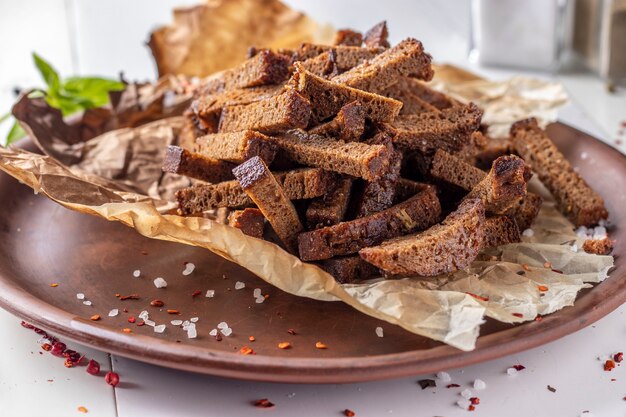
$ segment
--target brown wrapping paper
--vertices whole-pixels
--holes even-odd
[[[292,294],[324,301],[342,301],[364,313],[401,326],[411,332],[443,342],[463,350],[473,350],[483,318],[491,317],[509,324],[534,319],[537,314],[548,314],[573,303],[579,290],[605,277],[613,262],[613,257],[591,255],[572,250],[572,246],[582,247],[582,240],[576,236],[570,223],[557,212],[548,199],[533,227],[534,236],[521,243],[487,251],[496,260],[475,262],[466,271],[459,271],[451,276],[426,279],[373,280],[363,284],[339,285],[331,276],[312,264],[307,264],[272,243],[244,235],[238,230],[204,218],[186,218],[169,214],[171,193],[188,180],[172,175],[167,176],[159,171],[164,148],[174,141],[181,118],[168,118],[136,127],[112,131],[80,143],[69,141],[63,146],[64,136],[57,133],[71,130],[55,112],[33,112],[46,106],[41,99],[23,98],[16,107],[25,111],[15,113],[25,130],[36,137],[36,141],[45,151],[55,142],[55,153],[74,155],[67,166],[52,156],[34,154],[20,149],[0,149],[0,169],[67,208],[121,222],[147,237],[203,247],[239,264],[273,285]],[[565,273],[554,272],[542,266],[547,261]],[[524,275],[519,275],[521,262],[530,265]],[[548,287],[548,292],[538,291],[539,284]],[[534,187],[545,194],[537,182]]]

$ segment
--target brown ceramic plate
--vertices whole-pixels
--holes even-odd
[[[4,174],[0,174],[0,305],[21,318],[67,338],[105,351],[164,366],[209,374],[263,381],[330,383],[373,380],[420,374],[463,366],[524,350],[552,341],[587,326],[610,312],[626,301],[626,263],[623,254],[626,247],[626,158],[608,146],[581,132],[561,124],[550,126],[551,137],[582,174],[605,198],[614,226],[611,232],[616,241],[616,267],[608,280],[581,294],[575,305],[546,317],[541,321],[512,326],[490,321],[482,327],[477,349],[466,352],[411,334],[396,326],[368,317],[339,302],[320,302],[292,296],[272,287],[245,270],[203,249],[149,239],[122,225],[70,211],[41,196]],[[151,320],[169,324],[164,334],[156,334],[151,327],[128,324],[128,316],[136,316],[144,309],[150,312]],[[188,339],[182,329],[169,325],[170,319],[198,317],[198,339]],[[221,321],[226,321],[235,332],[219,341],[207,334]],[[166,308],[181,310],[181,316],[172,316],[148,303],[155,298],[163,300]],[[270,297],[262,304],[254,303],[253,288],[259,288]],[[166,277],[168,289],[156,289],[151,280],[158,276]],[[184,262],[193,262],[197,269],[189,276],[182,276]],[[243,345],[251,346],[258,354],[251,356],[237,354]],[[120,301],[114,294],[138,294],[141,299]],[[75,296],[82,292],[94,305],[86,306]],[[292,349],[278,350],[277,343],[291,341]],[[113,307],[120,310],[120,316],[111,318],[106,315]],[[384,338],[376,337],[376,326],[384,327]],[[237,280],[246,283],[245,289],[234,290]],[[97,323],[88,319],[95,313],[104,318]],[[215,298],[204,298],[208,289],[215,290]],[[314,348],[319,340],[329,347],[324,350]],[[141,270],[141,278],[132,277],[135,269]],[[122,333],[121,328],[132,328],[132,334]],[[589,156],[583,160],[580,156],[583,150]],[[60,285],[55,288],[49,287],[54,281]],[[257,341],[247,341],[252,334]],[[200,295],[191,297],[199,289]]]

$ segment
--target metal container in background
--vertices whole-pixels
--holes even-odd
[[[575,29],[573,39],[573,47],[577,56],[581,58],[586,66],[608,81],[624,84],[626,83],[626,0],[576,0],[574,19]]]
[[[571,30],[570,20],[571,1],[565,0],[472,0],[471,10],[470,58],[483,65],[500,66],[549,71],[558,70],[564,49],[569,45]]]

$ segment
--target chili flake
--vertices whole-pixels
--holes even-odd
[[[169,314],[180,314],[179,310],[173,309],[168,309],[165,311]]]
[[[256,340],[254,336],[249,336],[248,340],[251,342],[254,342]]]
[[[525,369],[526,369],[526,367],[520,364],[516,364],[518,365],[513,365],[513,368],[517,370],[517,371],[521,371]]]
[[[422,389],[423,390],[429,387],[436,387],[436,382],[432,379],[421,379],[423,380],[419,380],[418,383]]]
[[[291,335],[296,335],[296,331],[293,329],[291,328],[287,330],[287,334],[288,333]]]
[[[133,316],[129,317],[128,317],[127,321],[130,323],[134,323],[136,322],[136,318]]]
[[[90,317],[90,320],[95,321],[99,321],[101,317],[99,314],[95,314]]]
[[[67,358],[64,362],[64,366],[68,368],[72,368],[74,366],[74,362],[69,358]]]
[[[353,411],[349,409],[345,409],[343,413],[346,417],[355,417],[356,415],[357,414]]]
[[[201,290],[196,290],[190,295],[193,297],[195,297],[201,294]]]
[[[114,294],[116,298],[119,298],[121,295],[122,294],[116,293]]]
[[[43,343],[41,346],[41,348],[45,351],[50,351],[52,349],[52,345],[48,343]]]
[[[60,286],[59,285],[58,283],[52,283],[51,282],[50,287],[54,287],[53,288]]]
[[[530,267],[526,264],[523,264],[521,265],[524,270],[526,271],[530,271]]]
[[[251,348],[247,346],[243,346],[239,351],[240,354],[245,355],[252,355],[256,353]]]
[[[472,405],[476,405],[480,404],[480,398],[478,397],[472,397],[469,399]]]
[[[613,357],[613,358],[616,363],[619,363],[623,361],[623,356],[624,356],[623,352],[617,352]]]
[[[154,307],[162,307],[164,306],[164,302],[160,300],[156,299],[150,302],[150,305]]]
[[[489,302],[489,298],[477,295],[478,294],[475,294],[467,292],[466,294],[467,294],[479,300],[487,302],[488,300]]]
[[[449,384],[445,387],[449,389],[451,388],[455,388],[460,387],[460,385],[455,383],[451,383],[453,384]]]
[[[547,385],[547,388],[550,392],[555,393],[557,391],[556,388],[553,387],[549,385]]]
[[[542,320],[542,316],[541,315],[537,315],[534,320],[536,321],[540,321]]]
[[[140,298],[138,294],[132,294],[125,296],[121,296],[120,299],[121,301],[128,300],[136,300],[140,299]]]
[[[271,408],[275,406],[275,404],[271,402],[266,398],[262,399],[260,399],[253,402],[253,404],[255,407],[264,408]]]
[[[105,382],[110,385],[114,387],[118,385],[120,381],[119,376],[117,373],[113,372],[108,372],[105,376]]]
[[[322,342],[318,341],[317,343],[316,341],[315,347],[318,349],[327,349],[328,347],[327,345]]]
[[[543,264],[544,268],[550,268],[550,269],[552,268],[552,264],[550,262],[546,262]]]
[[[282,342],[278,343],[278,348],[283,349],[290,349],[291,347],[291,346],[290,342]]]
[[[521,313],[512,313],[512,315],[519,318],[523,318],[523,314]]]
[[[88,409],[87,408],[83,406],[79,406],[77,409],[79,412],[84,413],[88,413]]]
[[[475,406],[473,405],[469,405],[468,407],[468,411],[473,411],[475,410]]]
[[[131,333],[132,331],[132,329],[128,328],[123,328],[122,331],[126,333]]]
[[[614,361],[609,359],[608,361],[607,359],[604,365],[604,370],[609,372],[613,370],[615,367],[616,366]]]
[[[547,286],[543,285],[538,285],[537,288],[540,292],[546,292],[550,289]]]

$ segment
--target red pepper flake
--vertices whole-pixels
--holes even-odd
[[[543,285],[538,285],[537,288],[540,292],[546,292],[550,289],[547,286]]]
[[[88,413],[88,409],[87,408],[83,406],[80,406],[77,408],[78,412],[83,413]]]
[[[512,313],[512,315],[519,318],[523,318],[523,314],[521,313]]]
[[[130,323],[134,323],[136,322],[136,318],[133,316],[129,317],[128,317],[127,321]]]
[[[534,320],[536,321],[540,321],[542,320],[542,316],[538,315],[537,315]]]
[[[126,333],[131,333],[132,331],[132,329],[128,328],[123,328],[122,331]]]
[[[256,340],[254,336],[249,336],[248,340],[251,342],[254,342]]]
[[[102,318],[101,317],[99,314],[95,314],[90,317],[90,320],[94,321],[98,321]]]
[[[554,269],[553,267],[552,272],[554,272],[559,274],[563,274],[563,271],[562,270]]]
[[[521,265],[524,270],[526,271],[530,271],[530,267],[526,264],[523,264]]]
[[[472,397],[469,399],[472,405],[476,405],[480,404],[480,398],[478,397]]]
[[[177,315],[182,314],[178,311],[180,310],[173,309],[168,309],[165,311],[169,314],[179,314]]]
[[[240,354],[245,355],[254,355],[255,353],[253,349],[247,346],[243,346],[239,351]]]
[[[277,345],[279,349],[290,349],[291,347],[291,346],[290,342],[281,342]]]
[[[57,283],[51,283],[50,286],[51,287],[55,288],[59,286],[59,284]]]
[[[100,371],[100,364],[96,361],[92,359],[88,363],[86,368],[86,372],[92,375],[98,375]]]
[[[624,356],[623,352],[618,352],[613,356],[613,360],[617,363],[621,363],[623,360],[623,356]]]
[[[132,294],[125,296],[121,296],[120,299],[121,301],[128,300],[139,300],[140,298],[138,294]]]
[[[455,383],[451,383],[453,384],[449,384],[445,387],[449,389],[451,388],[455,388],[460,387],[460,385]]]
[[[518,365],[513,365],[513,368],[518,371],[522,371],[522,370],[526,369],[526,367],[520,364],[516,364]]]
[[[119,376],[117,373],[113,372],[108,372],[105,376],[105,382],[109,385],[110,385],[114,387],[118,385],[120,381]]]
[[[140,253],[143,255],[148,255],[148,252],[144,250],[143,249]]]
[[[288,333],[291,335],[296,335],[296,331],[292,328],[291,328],[287,330],[287,334]]]
[[[196,290],[190,295],[193,297],[195,297],[201,294],[202,293],[201,290]]]
[[[315,347],[318,349],[326,349],[328,348],[327,345],[319,341],[315,343]]]
[[[345,417],[355,417],[356,415],[357,414],[353,411],[349,409],[345,409],[343,413]]]
[[[145,322],[143,320],[138,322],[135,324],[138,326],[144,326],[145,324]]]
[[[41,346],[41,348],[45,351],[50,351],[52,349],[52,345],[48,343],[43,343]]]
[[[550,269],[552,268],[552,264],[550,262],[546,262],[543,264],[544,268],[548,268]]]
[[[616,366],[614,361],[609,359],[608,361],[607,359],[604,365],[604,370],[608,372],[612,371],[615,367]]]
[[[150,305],[154,307],[162,307],[164,306],[164,302],[160,300],[156,299],[150,302]]]
[[[128,309],[127,308],[123,308],[123,310],[121,310],[125,313],[128,313]]]
[[[550,392],[555,393],[556,393],[557,390],[555,390],[557,389],[549,385],[547,385],[547,388]]]
[[[475,411],[475,406],[473,405],[469,405],[468,407],[468,411]]]
[[[260,399],[253,402],[253,404],[255,407],[262,408],[272,408],[276,405],[275,404],[271,402],[266,398],[262,399]]]
[[[67,358],[64,362],[64,366],[68,368],[72,368],[74,366],[74,362],[69,358]]]
[[[467,294],[479,300],[487,302],[488,300],[489,302],[489,298],[477,295],[477,294],[467,292],[466,294]]]
[[[116,298],[119,298],[121,295],[122,294],[116,293],[114,294]]]

